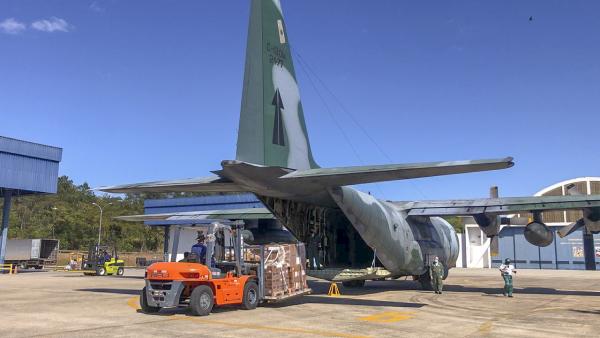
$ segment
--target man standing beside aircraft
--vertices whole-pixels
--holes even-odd
[[[513,275],[517,272],[514,266],[509,258],[506,258],[504,263],[499,268],[499,269],[504,280],[504,289],[503,294],[504,296],[513,297],[512,292],[513,294],[513,281],[512,283]]]
[[[436,256],[431,266],[430,267],[430,274],[433,288],[435,293],[438,294],[442,294],[443,282],[444,269],[443,264],[439,262],[439,258]]]
[[[309,259],[309,269],[312,270],[320,269],[320,262],[319,247],[321,240],[321,236],[317,234],[315,227],[313,226],[310,230],[310,237],[309,237],[307,250]]]

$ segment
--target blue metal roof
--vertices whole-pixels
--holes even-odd
[[[248,193],[243,194],[215,195],[184,198],[177,198],[146,200],[144,203],[144,214],[168,213],[211,210],[220,210],[250,208],[262,208],[264,206],[254,194]],[[158,226],[162,226],[174,224],[182,225],[187,224],[199,224],[203,222],[199,221],[145,221],[145,225]]]
[[[57,189],[57,184],[59,164],[62,158],[62,150],[61,148],[0,136],[0,191],[7,189],[15,190],[17,194],[50,193],[56,193]]]

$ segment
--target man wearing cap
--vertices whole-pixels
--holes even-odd
[[[514,266],[509,258],[506,258],[504,264],[500,265],[499,269],[504,280],[504,287],[503,294],[504,296],[513,297],[512,292],[513,294],[513,275],[517,272]]]
[[[204,264],[206,264],[206,256],[207,248],[205,244],[204,245],[205,237],[202,231],[198,231],[197,239],[197,243],[196,244],[192,246],[191,251],[198,259],[199,263]]]

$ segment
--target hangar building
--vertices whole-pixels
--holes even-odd
[[[552,230],[554,238],[553,243],[547,247],[538,247],[531,244],[524,237],[525,226],[505,226],[501,229],[498,239],[498,246],[496,252],[490,248],[490,242],[476,224],[472,218],[465,221],[465,232],[459,236],[461,241],[461,254],[457,262],[457,266],[464,267],[498,267],[506,257],[512,259],[516,266],[520,268],[541,269],[560,269],[585,270],[583,243],[583,233],[580,229],[562,239],[556,233],[561,227],[571,224],[582,217],[582,212],[578,210],[572,211],[551,211],[542,213],[542,220]],[[534,196],[556,196],[567,195],[567,186],[574,184],[577,190],[583,194],[600,194],[600,177],[581,177],[556,183],[537,192]],[[596,266],[600,268],[600,233],[594,236],[595,248]],[[531,217],[531,215],[521,214],[516,217]]]
[[[57,192],[57,185],[59,164],[62,158],[62,152],[61,148],[0,136],[0,196],[3,200],[2,224],[0,231],[0,268],[4,262],[5,252],[8,230],[11,201],[14,196],[55,193]]]

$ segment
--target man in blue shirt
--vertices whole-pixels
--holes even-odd
[[[205,237],[202,231],[198,231],[197,240],[198,242],[194,245],[193,245],[191,249],[191,253],[193,253],[198,257],[199,263],[204,264],[206,264],[206,256],[207,248],[205,244],[204,245]]]

